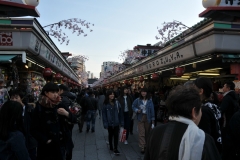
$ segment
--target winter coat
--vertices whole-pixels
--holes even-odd
[[[66,146],[70,144],[68,143],[71,137],[71,133],[68,126],[68,121],[74,123],[75,119],[75,117],[70,113],[69,109],[65,105],[61,104],[56,105],[54,108],[47,108],[43,106],[39,103],[37,102],[36,106],[33,113],[33,134],[36,139],[38,142],[38,147],[37,152],[38,158],[43,159],[55,159],[62,160],[64,156],[64,150],[73,147],[73,143],[72,146]],[[64,116],[57,113],[57,108],[63,108],[67,111],[69,112],[69,117]],[[52,140],[52,142],[48,144],[47,143],[48,140]]]
[[[150,123],[152,123],[150,122],[155,120],[155,116],[154,107],[153,103],[151,99],[149,99],[148,101],[147,99],[146,108],[146,113],[148,122]],[[143,116],[142,112],[138,113],[138,111],[140,108],[141,110],[140,105],[143,105],[143,101],[139,98],[138,98],[133,102],[132,107],[133,111],[136,112],[138,121],[140,122],[142,119],[142,114]]]
[[[222,102],[220,106],[220,109],[226,125],[224,125],[224,127],[228,127],[229,123],[230,120],[234,113],[239,109],[238,98],[236,93],[234,92],[236,91],[231,91],[225,95],[222,100]]]
[[[10,132],[9,134],[9,138],[5,141],[0,140],[0,159],[3,160],[30,160],[30,159],[25,143],[25,138],[21,131],[16,131],[14,132]]]
[[[123,114],[121,105],[119,105],[121,104],[117,101],[116,100],[113,107],[112,105],[108,103],[109,104],[105,104],[103,105],[102,114],[103,124],[104,128],[119,126],[119,125],[123,126],[124,124]]]

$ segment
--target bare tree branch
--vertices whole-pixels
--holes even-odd
[[[61,44],[66,43],[66,45],[68,45],[70,40],[69,40],[67,35],[63,32],[62,33],[62,28],[72,30],[72,34],[77,33],[77,37],[78,36],[82,34],[85,38],[87,35],[83,30],[81,27],[83,27],[90,30],[90,32],[94,31],[89,27],[95,25],[88,22],[85,21],[87,20],[83,20],[76,18],[72,18],[70,19],[64,20],[58,21],[60,22],[50,24],[43,27],[49,29],[47,30],[46,31],[48,35],[58,39],[58,40]]]

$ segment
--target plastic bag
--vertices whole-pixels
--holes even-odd
[[[127,133],[126,128],[125,130],[122,126],[120,129],[119,137],[119,141],[122,142],[124,142],[126,139],[126,131]]]

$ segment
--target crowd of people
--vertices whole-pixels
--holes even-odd
[[[189,81],[182,85],[175,86],[165,95],[163,99],[166,103],[168,120],[157,124],[157,120],[161,100],[158,92],[144,88],[132,90],[130,87],[125,86],[116,90],[97,90],[89,89],[78,91],[78,93],[72,93],[68,87],[64,85],[59,85],[52,83],[47,83],[43,88],[37,102],[32,106],[24,100],[26,96],[20,90],[10,90],[10,99],[0,108],[0,159],[7,160],[13,159],[22,160],[71,160],[74,146],[72,139],[72,131],[75,124],[78,125],[79,135],[83,132],[95,132],[95,122],[97,115],[102,122],[104,128],[108,133],[109,150],[116,155],[120,154],[118,147],[119,137],[119,130],[126,129],[126,135],[124,144],[128,145],[129,134],[133,134],[134,122],[138,132],[139,151],[144,155],[144,160],[155,160],[160,159],[169,160],[173,159],[184,160],[210,159],[211,160],[235,160],[240,159],[240,121],[239,98],[234,90],[235,86],[232,81],[226,82],[223,87],[223,98],[220,102],[213,89],[212,83],[210,79],[201,77],[193,81]],[[81,106],[79,115],[77,115],[71,110],[76,102]],[[86,130],[83,128],[85,122]]]

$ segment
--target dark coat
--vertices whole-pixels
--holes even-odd
[[[23,134],[19,131],[14,131],[16,132],[10,132],[9,134],[9,138],[5,141],[0,140],[0,159],[3,160],[30,160],[30,159],[25,143],[25,139]]]
[[[64,92],[60,95],[62,98],[61,104],[62,103],[66,106],[68,107],[72,105],[72,103],[77,97],[70,92]]]
[[[84,104],[87,110],[97,110],[98,106],[98,102],[97,99],[96,99],[91,96],[89,96],[85,98],[85,103]]]
[[[62,160],[64,157],[64,152],[62,152],[70,146],[67,147],[69,140],[70,142],[69,138],[71,138],[71,132],[69,131],[68,122],[73,122],[75,121],[74,116],[70,113],[69,108],[64,105],[60,104],[53,108],[47,108],[42,106],[38,103],[37,103],[33,113],[33,135],[36,139],[38,142],[37,158],[46,160],[51,159],[55,159]],[[69,112],[69,117],[63,116],[58,114],[57,111],[58,108],[63,108],[67,111]],[[52,140],[52,142],[48,144],[47,143],[48,140]],[[72,146],[70,147],[73,147],[73,143]]]
[[[130,96],[126,96],[128,97],[125,99],[127,99],[127,103],[128,111],[130,119],[131,119],[131,118],[133,114],[132,105],[133,101],[131,97]],[[125,102],[125,100],[123,96],[119,96],[118,99],[119,102],[122,107],[122,111],[124,112]]]
[[[234,92],[236,91],[232,91],[228,93],[223,97],[222,102],[220,106],[220,109],[225,121],[226,125],[225,127],[228,127],[229,123],[230,120],[234,113],[239,109],[238,98],[236,93]]]
[[[24,116],[23,119],[24,133],[26,141],[26,145],[28,150],[31,149],[36,148],[37,146],[37,142],[35,138],[33,137],[31,131],[32,133],[31,127],[32,119],[32,115],[34,108],[28,105],[29,104],[24,104],[25,106]]]
[[[165,160],[178,160],[179,147],[181,143],[182,138],[188,126],[189,125],[178,122],[174,121],[170,121],[169,123],[158,126],[152,130],[148,138],[146,150],[144,160],[156,160],[160,159]],[[220,160],[221,158],[219,153],[212,138],[212,137],[207,134],[205,134],[205,138],[202,155],[202,160]]]
[[[119,125],[123,126],[124,124],[123,114],[121,106],[118,101],[116,101],[113,106],[110,104],[104,104],[102,111],[102,116],[104,129],[105,128],[119,126]]]

